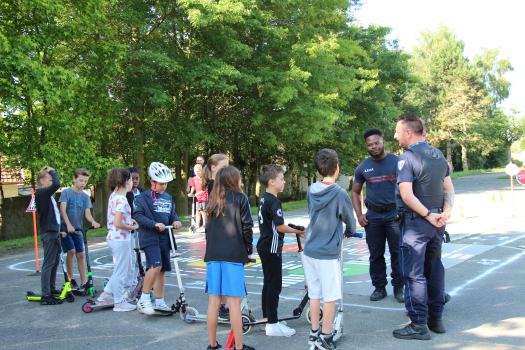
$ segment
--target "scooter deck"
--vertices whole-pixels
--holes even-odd
[[[242,324],[244,325],[248,325],[252,326],[257,325],[266,324],[269,322],[267,321],[257,321],[253,322],[247,322]],[[281,321],[285,321],[297,319],[301,317],[301,315],[295,315],[297,316],[292,316],[278,319],[279,323]]]
[[[90,300],[88,300],[83,306],[91,311],[97,309],[112,308],[114,307],[114,303],[112,301],[110,302],[102,302]]]

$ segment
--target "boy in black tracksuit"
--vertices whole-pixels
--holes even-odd
[[[269,320],[265,330],[267,336],[283,336],[290,337],[296,333],[294,329],[287,327],[285,324],[278,322],[277,312],[279,297],[282,287],[282,249],[284,237],[284,233],[292,233],[299,234],[304,237],[305,232],[293,229],[284,224],[284,220],[282,212],[281,203],[277,198],[277,193],[283,191],[285,183],[284,178],[284,171],[280,166],[274,165],[267,165],[262,168],[260,175],[260,181],[266,187],[266,192],[261,200],[259,208],[259,221],[260,237],[257,244],[258,254],[261,260],[264,277],[264,281],[262,293],[262,306],[263,318]]]
[[[35,204],[39,215],[40,233],[40,238],[43,244],[44,258],[41,270],[41,286],[42,290],[41,305],[54,305],[61,304],[62,300],[52,294],[60,294],[55,285],[57,269],[60,259],[61,248],[59,235],[60,227],[60,214],[55,200],[53,196],[60,187],[60,181],[58,175],[54,169],[50,167],[44,167],[39,173],[37,179],[37,184],[38,188],[35,192]]]

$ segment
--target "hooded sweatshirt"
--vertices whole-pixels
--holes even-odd
[[[353,208],[350,197],[346,191],[337,184],[326,185],[320,182],[316,182],[309,187],[307,194],[307,206],[310,219],[310,223],[306,231],[304,254],[307,256],[315,259],[326,260],[338,259],[340,255],[343,236],[343,221],[346,225],[346,230],[350,234],[355,233],[356,227],[356,221],[353,214]]]

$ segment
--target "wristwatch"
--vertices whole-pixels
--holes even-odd
[[[424,217],[425,219],[431,215],[431,211],[429,209],[428,212],[426,216]]]

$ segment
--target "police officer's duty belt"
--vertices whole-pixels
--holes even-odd
[[[403,218],[403,219],[421,217],[421,215],[413,211],[403,211],[398,214]],[[430,213],[441,213],[443,209],[439,208],[434,208],[436,209],[429,209]]]
[[[369,210],[373,210],[373,211],[381,213],[391,211],[397,208],[395,203],[391,204],[381,207],[377,206],[367,203],[366,205]]]

